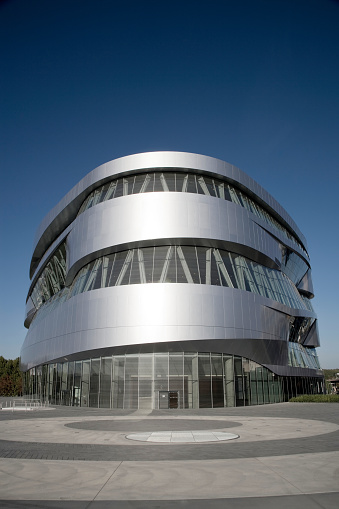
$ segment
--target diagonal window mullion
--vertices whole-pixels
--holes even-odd
[[[239,283],[240,283],[239,288],[243,290],[246,290],[245,280],[243,270],[243,260],[241,256],[236,256],[235,261],[235,265]]]
[[[114,270],[116,255],[115,253],[109,256],[112,260],[112,264],[111,268],[107,281],[107,286],[113,286],[113,278]]]
[[[51,296],[58,292],[60,289],[60,281],[58,275],[58,274],[55,269],[54,256],[53,258],[47,266],[46,269],[47,269],[46,276],[46,281],[48,285],[48,289]]]
[[[233,203],[235,203],[241,206],[241,204],[237,194],[235,190],[232,186],[228,185],[229,195],[230,193],[231,198]]]
[[[86,281],[86,275],[88,271],[88,266],[82,268],[76,277],[76,279],[71,288],[71,296],[78,295],[76,294],[82,293],[84,285]]]
[[[115,190],[116,190],[117,185],[117,181],[112,181],[114,182],[111,182],[108,188],[105,196],[103,200],[103,201],[107,201],[112,198],[113,198]]]
[[[220,196],[218,194],[218,189],[216,183],[214,179],[212,179],[212,183],[215,195],[216,197]]]
[[[234,286],[228,272],[226,267],[220,254],[219,249],[214,249],[213,252],[216,262],[219,274],[219,278],[221,282],[222,280],[221,273],[226,281],[228,287],[232,287],[233,288]]]
[[[118,276],[116,281],[115,286],[120,286],[122,281],[123,280],[129,266],[130,266],[133,256],[133,249],[128,250],[126,256],[123,266],[121,268],[119,276]]]
[[[259,291],[256,284],[255,279],[252,275],[252,273],[249,266],[251,264],[248,262],[243,258],[243,269],[244,277],[246,277],[246,279],[249,285],[251,292],[255,293],[259,293]]]
[[[211,255],[212,249],[210,248],[209,247],[206,251],[206,284],[211,285],[211,264],[212,260],[211,259]]]
[[[103,257],[102,266],[101,284],[101,288],[105,288],[106,287],[108,267],[109,263],[109,258],[105,256]]]
[[[119,275],[115,284],[115,286],[117,286],[121,285],[121,283],[131,263],[133,255],[133,250],[129,250],[127,253],[124,263],[122,267]]]
[[[138,262],[139,266],[140,280],[141,284],[147,283],[146,274],[144,261],[143,250],[139,248],[138,251]]]
[[[188,174],[186,174],[184,178],[182,186],[182,190],[180,191],[184,192],[187,192],[188,180]]]
[[[220,198],[225,200],[226,199],[225,196],[225,191],[224,182],[218,182],[218,188],[219,196]]]
[[[125,196],[129,194],[128,191],[128,178],[123,178],[123,196]]]
[[[169,267],[171,259],[172,259],[173,251],[173,247],[171,246],[169,246],[167,252],[163,267],[159,282],[163,284],[166,280]]]
[[[269,271],[268,271],[263,267],[261,267],[262,271],[263,278],[263,282],[264,296],[266,296],[269,298],[274,300],[274,296],[273,291],[270,284],[269,279]]]
[[[95,260],[94,264],[88,279],[86,283],[83,291],[85,292],[89,290],[93,285],[95,281],[97,275],[97,271],[99,268],[102,262],[102,258],[97,258],[99,259]]]
[[[187,263],[183,252],[181,246],[177,246],[177,254],[181,264],[186,278],[188,283],[194,283],[193,279],[191,275],[190,270]]]
[[[52,276],[51,275],[51,271],[49,266],[47,266],[45,270],[40,279],[40,282],[42,290],[44,297],[45,300],[47,300],[51,297],[52,293],[51,291],[52,285],[53,284],[51,281]]]
[[[94,192],[92,204],[92,206],[95,206],[99,201],[101,193],[99,189],[95,190]]]
[[[151,178],[151,177],[148,173],[147,175],[146,173],[145,178],[140,190],[140,193],[142,193],[146,192],[146,190],[150,182]]]
[[[65,284],[66,272],[65,260],[61,260],[57,257],[54,257],[55,269],[55,271],[58,276],[59,281],[61,285],[64,285]]]
[[[236,287],[240,289],[241,287],[239,281],[238,275],[234,258],[231,253],[228,253],[228,255],[233,272],[234,277],[237,285]]]
[[[163,173],[161,173],[160,176],[160,181],[164,192],[169,192],[169,190],[165,177]]]
[[[197,179],[199,184],[205,195],[211,196],[207,186],[205,181],[203,177],[198,177]]]

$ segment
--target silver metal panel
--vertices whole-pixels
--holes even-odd
[[[311,329],[308,334],[304,343],[304,346],[313,347],[319,347],[320,345],[319,333],[318,324],[317,320],[316,320],[311,328]]]
[[[296,233],[306,247],[306,240],[292,219],[276,200],[252,179],[238,168],[223,161],[206,156],[179,152],[150,152],[123,157],[104,164],[95,169],[83,178],[46,216],[38,228],[35,239],[33,259],[39,259],[53,239],[53,230],[63,231],[73,219],[82,201],[89,192],[107,178],[121,174],[159,167],[168,168],[185,168],[208,173],[225,177],[238,184],[261,200],[276,212]]]
[[[314,292],[312,278],[311,273],[311,269],[309,269],[297,287],[299,291],[305,294],[310,297],[314,297]]]
[[[275,260],[281,256],[279,245],[267,232],[256,235],[256,230],[261,228],[249,218],[245,210],[232,203],[198,195],[179,193],[151,193],[127,196],[99,204],[80,215],[76,220],[67,240],[69,251],[69,272],[67,280],[68,285],[78,270],[92,259],[109,252],[139,245],[157,245],[166,243],[167,238],[170,245],[174,238],[183,244],[192,243],[194,239],[203,239],[220,246],[253,258],[255,250],[257,259],[262,255],[271,260],[271,266],[275,266]],[[220,220],[230,216],[230,220]]]
[[[259,255],[270,258],[272,267],[276,267],[276,262],[281,256],[278,242],[273,239],[280,237],[281,242],[295,249],[296,247],[266,223],[249,212],[233,203],[201,195],[181,193],[148,193],[127,196],[101,203],[83,213],[59,236],[46,253],[35,272],[30,289],[32,288],[51,254],[68,234],[69,267],[70,271],[67,280],[68,285],[80,267],[99,256],[113,251],[149,244],[151,239],[153,245],[159,244],[164,239],[175,239],[180,243],[184,243],[183,239],[207,239],[213,241],[215,247],[219,241],[225,243],[218,246],[236,252],[267,265],[269,261]],[[300,251],[301,256],[305,255]]]
[[[276,340],[286,340],[290,314],[295,314],[294,310],[263,297],[236,289],[203,285],[175,284],[155,284],[131,285],[100,289],[80,294],[61,304],[44,318],[36,323],[32,322],[21,351],[21,363],[29,367],[82,351],[139,344],[197,340],[221,340],[234,338]],[[302,310],[302,315],[314,316],[314,313]]]

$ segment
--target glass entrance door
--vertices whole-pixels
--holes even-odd
[[[159,391],[159,409],[168,409],[169,407],[169,392],[167,391]]]
[[[177,391],[170,391],[169,394],[169,408],[171,409],[175,409],[179,408],[179,392]]]
[[[175,409],[179,408],[179,392],[177,391],[159,391],[159,409]]]

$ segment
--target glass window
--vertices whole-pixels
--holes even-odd
[[[124,408],[138,408],[138,368],[139,360],[138,355],[126,355],[125,364],[125,385],[124,404]]]
[[[191,282],[196,284],[200,284],[200,278],[198,264],[196,251],[196,247],[192,246],[180,246],[181,252],[182,250],[183,257],[187,266],[189,273],[186,278],[187,282]],[[183,265],[182,259],[179,257],[182,265]]]
[[[140,257],[139,255],[138,257],[138,250],[133,250],[132,260],[131,263],[131,267],[130,276],[128,284],[137,284],[141,283],[140,276],[140,271],[143,276],[143,263],[139,261]],[[145,280],[141,281],[145,283]]]
[[[123,179],[118,179],[116,182],[116,186],[114,196],[114,198],[117,198],[123,196]]]
[[[165,270],[167,271],[168,267],[169,260],[171,259],[173,253],[172,252],[171,246],[158,246],[154,248],[154,262],[153,281],[154,283],[161,282],[161,277],[163,272],[165,261],[167,262]]]
[[[81,406],[88,407],[89,405],[89,393],[90,371],[90,360],[86,360],[82,362],[82,369],[81,390]]]
[[[164,188],[165,184],[164,179],[161,173],[156,172],[154,175],[154,192],[161,192],[166,190]]]
[[[144,175],[136,175],[134,178],[133,194],[136,194],[141,192],[141,189],[147,175],[143,174]]]
[[[199,354],[198,359],[199,381],[199,408],[212,408],[211,387],[211,382],[210,359],[210,354]]]
[[[36,309],[40,309],[41,305],[63,289],[65,285],[66,273],[66,247],[64,241],[55,251],[39,277],[31,293],[31,297]]]
[[[310,300],[302,297],[293,283],[284,273],[258,264],[242,256],[215,248],[196,246],[171,246],[167,245],[132,249],[101,257],[89,263],[78,272],[70,288],[62,286],[62,264],[55,262],[53,272],[50,265],[42,274],[33,290],[32,299],[39,312],[35,314],[34,320],[39,320],[45,316],[59,304],[80,293],[110,286],[152,283],[173,283],[221,285],[236,288],[261,295],[295,309],[311,309]],[[314,322],[313,318],[300,317],[293,320],[290,333],[290,341],[303,343]]]
[[[124,380],[125,356],[114,356],[113,359],[113,367],[112,365],[113,373],[112,383],[113,387],[112,390],[113,408],[123,408],[124,398]]]
[[[92,359],[91,363],[90,382],[89,405],[91,407],[98,407],[99,405],[99,399],[98,401],[99,393],[99,387],[100,365],[100,359]]]
[[[118,277],[121,272],[124,262],[126,256],[126,252],[122,252],[118,253],[114,254],[116,255],[112,255],[112,268],[109,281],[109,286],[115,286],[117,283]]]
[[[182,354],[178,354],[170,353],[169,356],[169,375],[171,376],[182,377],[183,375],[183,356]]]
[[[187,188],[187,174],[185,173],[176,173],[176,191],[179,192],[186,192]]]
[[[112,357],[105,357],[101,359],[100,380],[100,387],[99,404],[100,408],[111,408],[111,387],[112,383],[111,381],[112,361]]]
[[[213,408],[224,407],[224,382],[223,377],[222,358],[222,354],[211,354],[211,362],[212,384],[212,394]]]
[[[155,371],[155,379],[159,379],[159,378],[167,380],[168,376],[169,368],[169,362],[168,353],[156,353],[155,355],[154,353]]]
[[[168,191],[173,192],[176,190],[175,177],[175,173],[169,172],[165,172],[164,174],[163,172],[163,177],[166,183],[167,189]]]

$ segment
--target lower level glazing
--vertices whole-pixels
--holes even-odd
[[[24,375],[24,394],[54,404],[101,408],[142,409],[191,408],[212,408],[242,406],[283,402],[296,395],[323,393],[323,379],[308,377],[281,377],[257,363],[243,357],[223,354],[209,353],[168,352],[160,353],[115,355],[84,360],[45,364],[27,371]]]

